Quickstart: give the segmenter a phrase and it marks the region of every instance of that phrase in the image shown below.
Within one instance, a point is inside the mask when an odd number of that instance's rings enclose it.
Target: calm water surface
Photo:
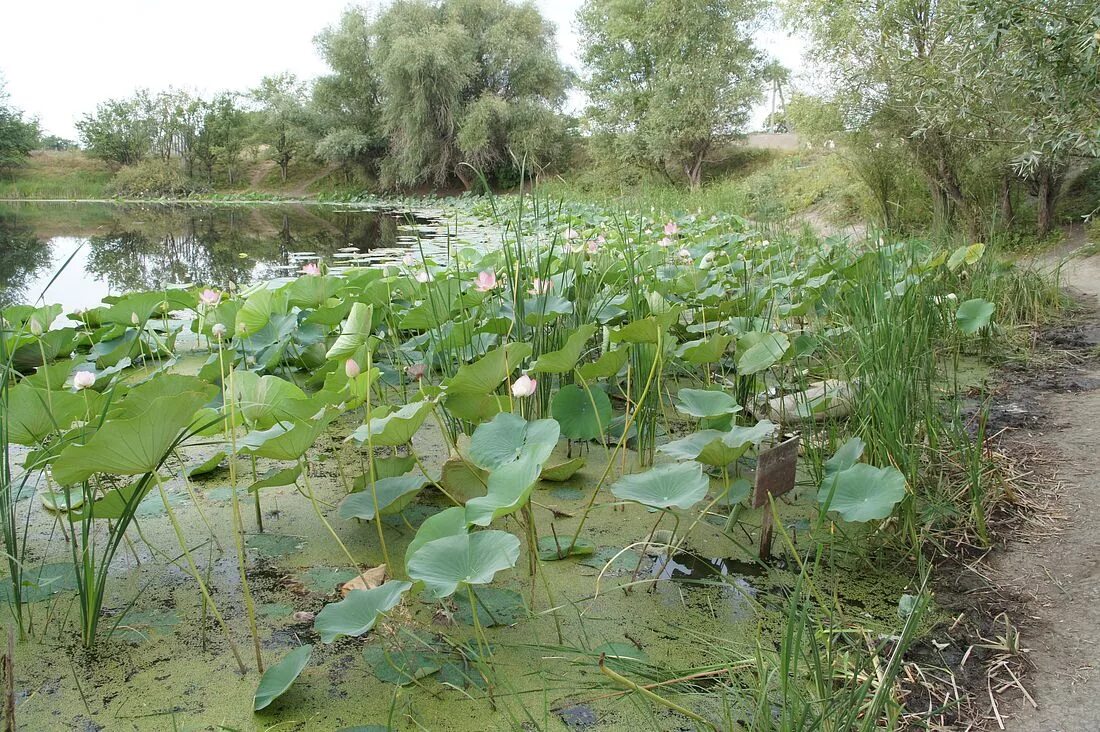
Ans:
[[[44,301],[62,304],[67,310],[96,306],[105,295],[197,282],[222,287],[295,272],[307,261],[323,261],[331,267],[383,264],[398,261],[409,251],[443,260],[452,246],[483,245],[491,236],[486,227],[440,219],[438,214],[399,209],[370,209],[301,204],[195,205],[85,203],[0,203],[0,307],[19,302],[34,303],[44,294]]]

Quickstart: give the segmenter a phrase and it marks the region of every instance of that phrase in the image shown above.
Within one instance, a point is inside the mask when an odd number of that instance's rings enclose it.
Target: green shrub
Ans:
[[[116,196],[127,198],[181,198],[206,191],[205,187],[185,175],[177,164],[158,160],[146,160],[134,165],[121,168],[115,176],[109,187],[109,192]]]

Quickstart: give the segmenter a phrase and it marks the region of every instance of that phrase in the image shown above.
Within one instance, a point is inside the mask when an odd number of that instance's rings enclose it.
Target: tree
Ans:
[[[76,124],[82,143],[90,154],[116,167],[135,164],[144,158],[150,147],[150,134],[138,100],[132,99],[111,99],[99,104],[94,113],[86,114]]]
[[[380,117],[381,97],[380,81],[374,62],[374,39],[370,21],[365,11],[359,7],[346,10],[337,25],[326,28],[314,40],[319,52],[334,73],[316,79],[313,89],[313,106],[321,132],[315,155],[326,162],[339,164],[349,176],[353,166],[373,171],[384,154],[385,146]]]
[[[753,104],[760,98],[760,57],[751,40],[751,31],[759,8],[754,0],[587,0],[578,14],[582,57],[590,72],[585,86],[591,102],[587,115],[597,131],[613,143],[610,153],[622,160],[647,165],[670,177],[682,174],[693,188],[700,186],[703,166],[710,152],[739,133],[747,121]]]
[[[835,96],[845,109],[848,129],[870,130],[904,141],[912,159],[927,179],[939,222],[961,222],[972,236],[979,235],[981,222],[999,204],[1005,218],[1011,217],[1011,185],[1016,175],[1029,182],[1037,199],[1039,235],[1049,230],[1065,172],[1075,157],[1097,155],[1100,142],[1095,132],[1100,86],[1096,73],[1097,48],[1095,3],[1079,0],[833,0],[787,0],[790,22],[810,33],[815,57],[833,77]],[[997,190],[997,201],[988,200],[985,190]]]
[[[248,132],[247,115],[238,103],[238,95],[231,92],[225,92],[215,97],[209,104],[204,122],[204,132],[208,136],[209,154],[212,159],[211,167],[218,165],[223,169],[227,182],[231,185],[235,184],[236,169]]]
[[[252,99],[258,105],[260,114],[259,138],[270,147],[270,157],[279,165],[282,181],[286,182],[289,163],[310,148],[306,116],[307,87],[290,72],[264,78],[258,87],[251,92]]]
[[[0,80],[0,173],[6,173],[25,162],[31,151],[37,146],[40,132],[37,121],[24,119],[22,112],[9,105],[2,78]]]
[[[382,130],[389,144],[382,171],[385,182],[398,185],[443,184],[457,177],[468,189],[478,173],[500,180],[514,175],[518,169],[538,170],[554,162],[563,152],[565,125],[559,112],[570,77],[557,58],[552,26],[531,2],[516,5],[505,0],[398,0],[371,25],[373,65],[380,81]]]

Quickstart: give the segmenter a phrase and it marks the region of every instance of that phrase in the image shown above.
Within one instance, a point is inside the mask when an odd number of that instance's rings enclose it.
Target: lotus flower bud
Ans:
[[[361,374],[361,369],[358,363],[353,359],[350,358],[345,361],[345,373],[349,379],[354,379]]]
[[[516,397],[529,397],[535,393],[537,386],[537,381],[524,374],[519,377],[511,386],[511,393]]]

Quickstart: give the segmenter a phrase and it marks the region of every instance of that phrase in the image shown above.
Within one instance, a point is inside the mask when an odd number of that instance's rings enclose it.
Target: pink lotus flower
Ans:
[[[321,274],[320,266],[316,263],[308,263],[301,268],[302,274],[312,276],[317,276]]]
[[[674,243],[672,239],[666,236],[661,239],[658,243],[661,247],[666,248],[671,247]]]
[[[199,298],[201,304],[209,307],[217,305],[221,299],[220,293],[211,289],[204,289]]]
[[[602,235],[596,237],[596,239],[592,240],[587,243],[587,250],[590,255],[594,255],[598,253],[601,247],[605,244],[606,240],[604,236]]]
[[[665,235],[669,237],[675,236],[678,232],[678,225],[673,221],[668,221],[664,226],[663,230]]]
[[[483,271],[478,274],[475,283],[475,289],[480,292],[488,292],[494,289],[498,286],[497,278],[494,271]]]
[[[131,316],[131,323],[136,326],[140,324],[140,319],[137,313],[133,312]]]
[[[532,281],[532,287],[527,291],[532,295],[545,295],[550,291],[553,285],[552,281],[548,279],[544,280],[535,277]]]
[[[416,273],[414,278],[417,282],[422,284],[430,282],[432,278],[429,272],[425,271],[420,271]]]
[[[228,329],[226,325],[221,323],[216,323],[211,327],[211,332],[215,339],[220,341],[226,336]]]
[[[402,259],[402,263],[407,267],[411,267],[416,264],[416,260],[413,254],[407,252]]]
[[[563,235],[566,240],[573,240],[579,238],[579,234],[575,230],[570,227],[566,229]]]
[[[78,390],[83,390],[94,386],[96,379],[95,374],[89,371],[83,370],[76,372],[73,378],[73,386]]]
[[[516,398],[529,397],[535,393],[537,386],[537,381],[524,374],[515,380],[511,387],[511,392]]]
[[[418,363],[414,364],[410,364],[405,370],[407,377],[415,381],[419,381],[426,375],[427,369],[426,365],[423,363]]]
[[[694,260],[690,251],[686,249],[680,249],[677,253],[677,257],[684,263],[690,263]]]
[[[361,369],[358,363],[353,359],[350,358],[345,361],[345,370],[346,376],[350,379],[354,379],[361,374]]]

